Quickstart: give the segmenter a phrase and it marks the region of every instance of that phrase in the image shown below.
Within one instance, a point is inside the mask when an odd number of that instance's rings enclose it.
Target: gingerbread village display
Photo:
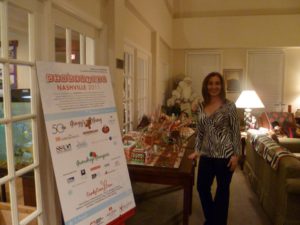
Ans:
[[[198,104],[200,98],[192,89],[192,79],[186,75],[182,80],[178,82],[174,89],[171,93],[171,97],[166,100],[166,107],[159,107],[150,117],[144,116],[141,120],[137,128],[137,131],[131,131],[123,136],[124,151],[129,164],[137,164],[149,166],[158,166],[163,167],[178,168],[185,151],[188,140],[194,133],[194,129],[190,128],[195,126],[195,119],[193,113],[194,106]],[[164,109],[163,112],[160,110]]]
[[[182,113],[177,119],[173,116],[169,116],[163,113],[160,113],[148,119],[145,115],[138,126],[138,131],[131,131],[123,136],[123,141],[124,149],[127,161],[130,164],[136,164],[150,166],[168,167],[173,168],[178,168],[185,151],[185,149],[188,139],[194,134],[194,130],[188,126],[193,122],[191,120],[186,113]]]

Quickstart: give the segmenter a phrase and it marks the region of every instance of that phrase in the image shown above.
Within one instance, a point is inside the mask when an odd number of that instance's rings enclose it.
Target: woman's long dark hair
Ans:
[[[224,80],[222,75],[218,72],[210,72],[205,78],[202,84],[202,94],[204,101],[204,105],[206,105],[210,102],[211,98],[208,91],[208,83],[211,78],[215,76],[216,76],[220,79],[221,85],[220,97],[225,103],[226,96]]]

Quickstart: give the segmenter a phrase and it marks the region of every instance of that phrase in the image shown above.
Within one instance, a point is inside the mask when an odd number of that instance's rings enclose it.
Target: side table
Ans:
[[[300,126],[300,117],[295,117],[295,119],[297,126]]]
[[[241,148],[242,153],[239,159],[239,164],[242,171],[243,169],[246,156],[245,152],[246,142],[247,132],[244,131],[240,133],[241,135],[241,142],[242,150]]]

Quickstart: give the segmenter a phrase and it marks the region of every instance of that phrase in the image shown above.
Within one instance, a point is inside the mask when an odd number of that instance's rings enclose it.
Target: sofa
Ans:
[[[262,207],[273,225],[300,225],[300,159],[296,158],[291,152],[300,152],[300,147],[299,140],[289,140],[292,138],[284,138],[278,143],[271,138],[266,134],[262,134],[255,130],[249,130],[247,134],[246,143],[246,158],[244,166],[244,172],[258,198],[261,203]]]

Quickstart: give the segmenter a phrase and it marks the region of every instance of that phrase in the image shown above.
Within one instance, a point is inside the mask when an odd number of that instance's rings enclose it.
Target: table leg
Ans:
[[[190,199],[189,202],[190,202],[189,205],[189,215],[193,214],[192,213],[192,207],[193,193],[193,185],[190,185],[189,198]]]
[[[1,186],[1,198],[2,202],[6,202],[7,201],[6,196],[6,191],[5,184],[4,184],[2,185]]]
[[[244,167],[245,157],[246,159],[245,149],[246,143],[246,139],[247,138],[243,137],[241,138],[242,152],[242,153],[239,159],[239,164],[242,171]]]
[[[191,187],[190,182],[187,182],[184,186],[184,191],[183,208],[183,225],[188,225],[189,223],[189,216],[191,212],[191,189],[192,191]]]

